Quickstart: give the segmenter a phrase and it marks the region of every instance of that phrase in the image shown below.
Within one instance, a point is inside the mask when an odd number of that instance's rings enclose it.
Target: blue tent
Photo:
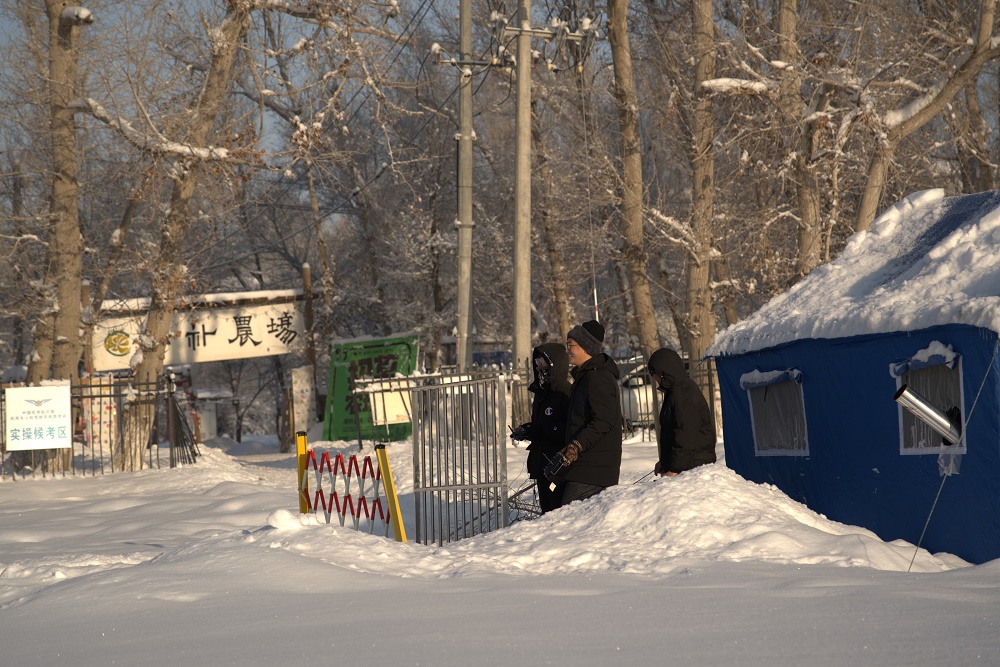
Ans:
[[[723,409],[723,425],[727,465],[752,482],[769,483],[831,519],[868,528],[885,540],[902,539],[935,552],[949,552],[976,564],[1000,557],[1000,220],[1000,191],[953,197],[934,190],[912,195],[887,211],[867,231],[854,235],[841,255],[743,321],[720,333],[707,353],[716,359]],[[953,445],[893,399],[904,384],[944,414],[964,435]]]

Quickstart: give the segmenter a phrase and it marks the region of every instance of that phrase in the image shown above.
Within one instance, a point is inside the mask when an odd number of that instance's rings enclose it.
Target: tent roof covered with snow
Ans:
[[[951,198],[934,189],[911,195],[882,214],[869,231],[854,235],[841,255],[765,305],[756,313],[719,334],[707,353],[716,359],[722,406],[726,464],[751,481],[774,484],[788,495],[836,521],[867,527],[886,540],[899,539],[978,562],[1000,558],[1000,267],[1000,190]],[[943,422],[962,432],[956,445],[893,400],[905,385],[938,411]]]
[[[943,190],[935,189],[910,195],[883,213],[871,226],[871,231],[854,234],[839,257],[820,267],[783,294],[777,296],[751,316],[720,333],[708,352],[709,357],[738,354],[808,338],[837,338],[857,335],[922,329],[941,324],[967,324],[1000,332],[1000,190],[946,198]]]

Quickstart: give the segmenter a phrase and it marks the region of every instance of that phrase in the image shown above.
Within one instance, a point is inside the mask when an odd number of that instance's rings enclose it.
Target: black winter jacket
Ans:
[[[567,420],[566,445],[576,439],[581,445],[582,451],[577,461],[568,468],[565,480],[606,487],[616,485],[619,481],[622,453],[622,419],[618,380],[620,373],[616,363],[604,352],[575,368],[572,373],[574,380]]]
[[[565,446],[566,421],[572,387],[569,377],[569,365],[568,358],[564,345],[557,343],[547,343],[534,348],[532,357],[533,361],[543,355],[547,358],[551,365],[551,381],[546,387],[541,384],[536,367],[534,380],[527,390],[533,394],[531,426],[528,435],[529,447],[528,473],[534,479],[544,479],[542,472],[550,459]]]
[[[660,432],[658,440],[659,463],[662,471],[681,472],[716,461],[716,433],[714,420],[707,402],[698,386],[689,376],[680,357],[672,350],[664,348],[652,353],[647,367],[661,375],[660,390],[665,393],[660,411]]]

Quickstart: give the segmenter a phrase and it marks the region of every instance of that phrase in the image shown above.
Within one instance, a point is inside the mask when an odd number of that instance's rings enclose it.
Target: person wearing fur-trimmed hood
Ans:
[[[558,343],[547,343],[534,348],[532,355],[534,374],[534,380],[527,389],[532,395],[532,421],[516,428],[511,437],[517,440],[525,439],[529,441],[526,466],[530,478],[536,480],[539,505],[543,514],[560,507],[564,487],[564,483],[554,483],[544,476],[545,467],[565,445],[566,420],[571,389],[568,356],[564,346]]]

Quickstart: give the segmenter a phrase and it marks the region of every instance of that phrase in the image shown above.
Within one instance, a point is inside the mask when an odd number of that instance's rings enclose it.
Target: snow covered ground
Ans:
[[[548,516],[441,548],[397,543],[297,515],[294,456],[278,454],[273,438],[256,438],[240,445],[222,440],[202,447],[203,457],[192,467],[89,478],[34,480],[0,483],[0,664],[7,666],[98,665],[574,665],[1000,665],[1000,561],[973,567],[948,554],[931,555],[903,542],[885,543],[866,530],[829,521],[772,489],[743,480],[720,463],[671,478],[630,483],[652,469],[656,449],[650,442],[627,442],[622,485]],[[411,449],[405,442],[388,448],[408,521],[412,521]],[[523,476],[523,449],[509,448],[511,477]]]

